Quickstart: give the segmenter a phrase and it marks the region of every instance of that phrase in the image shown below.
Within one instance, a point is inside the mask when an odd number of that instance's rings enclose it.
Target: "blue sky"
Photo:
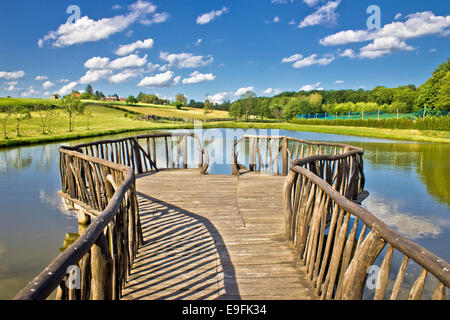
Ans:
[[[311,0],[158,0],[153,1],[137,0],[92,1],[76,0],[20,1],[1,1],[0,8],[0,96],[45,97],[53,93],[67,94],[73,89],[83,91],[88,84],[108,95],[116,93],[124,97],[141,92],[156,93],[161,97],[173,99],[177,93],[184,93],[189,99],[204,100],[207,95],[215,102],[236,98],[248,88],[260,96],[271,96],[280,92],[316,89],[370,89],[378,85],[393,87],[409,84],[421,85],[437,66],[449,57],[450,14],[448,2],[440,0],[417,1]],[[380,10],[380,28],[369,29],[367,7],[375,4]],[[66,9],[75,4],[80,10],[79,18],[69,19],[74,11],[68,14]]]

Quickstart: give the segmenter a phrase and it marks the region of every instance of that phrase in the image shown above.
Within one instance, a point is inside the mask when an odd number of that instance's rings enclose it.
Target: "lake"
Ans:
[[[213,159],[223,159],[211,164],[209,174],[231,174],[230,152],[233,141],[232,136],[246,134],[265,134],[282,135],[316,141],[330,141],[347,143],[364,149],[366,188],[371,194],[364,202],[363,206],[394,229],[446,260],[450,262],[450,218],[449,214],[450,202],[450,144],[415,143],[338,135],[278,130],[252,130],[212,129],[201,132],[207,150]],[[69,232],[77,232],[77,220],[74,214],[64,209],[61,199],[57,195],[60,185],[58,165],[59,157],[58,148],[61,144],[72,145],[95,140],[114,138],[149,133],[145,131],[62,143],[56,143],[0,150],[0,299],[10,299],[19,291],[59,254],[65,234]],[[218,152],[217,146],[223,148]]]

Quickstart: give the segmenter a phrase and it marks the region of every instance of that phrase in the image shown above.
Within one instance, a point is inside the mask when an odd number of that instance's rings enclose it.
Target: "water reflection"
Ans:
[[[450,198],[450,144],[405,143],[396,141],[336,135],[278,130],[273,132],[265,130],[252,130],[251,134],[269,134],[284,135],[308,140],[335,141],[351,144],[365,149],[365,172],[367,180],[366,188],[371,194],[363,205],[376,216],[395,229],[446,260],[450,261],[448,246],[450,242],[450,220],[449,216]],[[57,194],[61,187],[58,169],[59,154],[58,149],[61,143],[0,150],[0,299],[10,299],[53,259],[58,254],[65,232],[77,232],[76,216],[65,210]],[[236,133],[238,138],[247,133],[243,130],[230,130],[220,129],[215,132],[204,130],[204,145],[210,154],[223,137],[229,137]],[[211,164],[209,174],[230,174],[231,148],[234,140],[227,139],[220,153],[223,157],[222,164]],[[71,145],[102,139],[111,139],[149,133],[145,131],[67,142],[62,144]],[[245,156],[245,150],[241,150],[240,156]]]

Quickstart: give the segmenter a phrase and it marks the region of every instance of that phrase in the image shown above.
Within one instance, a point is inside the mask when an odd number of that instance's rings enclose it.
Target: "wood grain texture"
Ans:
[[[198,170],[165,170],[155,173],[138,176],[137,183],[139,207],[144,238],[144,245],[139,249],[121,299],[263,299],[277,300],[282,299],[318,299],[296,254],[285,239],[285,223],[282,206],[283,177],[254,173],[247,173],[239,177],[219,175],[200,175]]]

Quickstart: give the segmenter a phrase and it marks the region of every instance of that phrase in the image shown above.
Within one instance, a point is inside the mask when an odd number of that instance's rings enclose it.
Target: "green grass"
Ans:
[[[82,115],[76,117],[74,130],[70,133],[68,129],[68,116],[63,110],[59,110],[59,114],[52,123],[52,133],[42,134],[41,122],[37,112],[32,112],[33,118],[23,122],[20,128],[20,136],[16,136],[16,122],[13,117],[9,118],[7,129],[8,139],[4,139],[1,131],[0,138],[0,147],[8,147],[12,146],[60,141],[142,130],[163,130],[185,128],[189,129],[194,127],[192,123],[166,121],[160,122],[142,121],[134,120],[134,116],[125,110],[115,109],[99,105],[87,105],[87,109],[92,112],[89,131],[87,127],[87,117]],[[309,125],[286,123],[266,123],[222,121],[204,123],[203,128],[231,128],[280,129],[348,135],[425,142],[450,143],[450,131],[412,130],[384,129],[376,128],[331,126],[319,125]],[[35,99],[23,101],[18,102],[29,103],[42,100]],[[190,112],[192,111],[180,111],[175,108],[174,110],[166,108],[165,112],[169,111]],[[4,103],[2,98],[0,103]],[[56,100],[47,100],[53,102]]]
[[[61,102],[61,100],[44,99],[40,99],[18,98],[1,98],[0,96],[0,107],[7,106],[22,106],[31,107],[35,105],[49,105],[60,106]]]

